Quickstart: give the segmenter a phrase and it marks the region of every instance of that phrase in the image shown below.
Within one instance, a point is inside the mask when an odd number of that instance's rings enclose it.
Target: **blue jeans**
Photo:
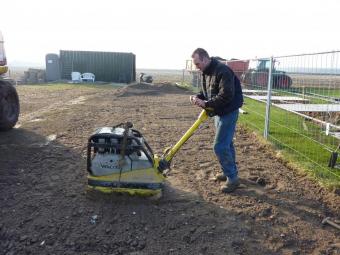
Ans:
[[[230,113],[222,116],[215,116],[215,125],[216,131],[213,149],[218,159],[221,166],[223,172],[228,178],[230,182],[236,181],[238,178],[238,172],[235,160],[235,149],[233,143],[233,138],[239,113],[238,109]]]

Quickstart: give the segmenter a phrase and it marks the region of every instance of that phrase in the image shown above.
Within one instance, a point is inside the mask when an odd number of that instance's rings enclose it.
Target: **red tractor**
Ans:
[[[233,71],[237,77],[238,77],[240,81],[242,76],[248,69],[249,65],[249,60],[242,60],[232,59],[228,61],[226,61],[226,63]]]
[[[249,63],[249,67],[247,71],[241,76],[241,80],[243,84],[250,86],[263,88],[268,86],[268,78],[270,67],[270,59],[258,59],[256,60],[251,60]],[[278,62],[274,60],[274,63],[272,71],[272,88],[279,89],[289,89],[292,84],[292,79],[285,73],[287,72],[277,70]]]
[[[268,78],[270,67],[270,59],[258,59],[256,60],[233,60],[227,61],[227,65],[231,67],[240,80],[243,85],[249,87],[255,87],[266,88],[268,83]],[[272,71],[272,87],[278,89],[288,89],[292,84],[292,79],[285,73],[287,72],[277,70],[278,62],[274,60],[274,65]]]

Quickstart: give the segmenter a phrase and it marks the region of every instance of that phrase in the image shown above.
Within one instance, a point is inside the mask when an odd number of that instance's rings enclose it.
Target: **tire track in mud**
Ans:
[[[46,112],[47,113],[56,109],[57,109],[61,110],[69,107],[70,106],[77,104],[81,104],[86,103],[84,102],[92,97],[94,97],[97,95],[93,95],[91,96],[80,96],[74,99],[72,99],[66,102],[56,102],[49,105],[36,111],[19,116],[19,120],[16,126],[16,128],[17,128],[27,122],[32,122],[37,121],[37,122],[42,120],[44,119],[39,117],[43,116]]]

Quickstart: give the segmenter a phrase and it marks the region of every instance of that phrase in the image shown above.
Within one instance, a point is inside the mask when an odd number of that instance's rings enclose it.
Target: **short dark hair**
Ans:
[[[203,60],[204,57],[209,58],[210,58],[208,53],[205,49],[201,48],[198,48],[193,51],[195,52],[193,52],[191,57],[193,58],[196,53],[199,56],[200,60]]]

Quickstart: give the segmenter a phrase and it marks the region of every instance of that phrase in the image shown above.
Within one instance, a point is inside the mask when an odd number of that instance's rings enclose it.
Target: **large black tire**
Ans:
[[[292,79],[288,75],[282,74],[277,74],[279,75],[274,75],[273,80],[273,88],[282,89],[289,89],[291,87],[292,83]]]
[[[19,99],[17,92],[14,86],[10,83],[6,81],[1,81],[0,79],[0,131],[6,131],[14,127],[16,123],[18,120],[20,110]]]
[[[252,74],[250,72],[246,72],[242,74],[241,77],[241,82],[244,86],[248,86],[248,87],[252,85]]]

